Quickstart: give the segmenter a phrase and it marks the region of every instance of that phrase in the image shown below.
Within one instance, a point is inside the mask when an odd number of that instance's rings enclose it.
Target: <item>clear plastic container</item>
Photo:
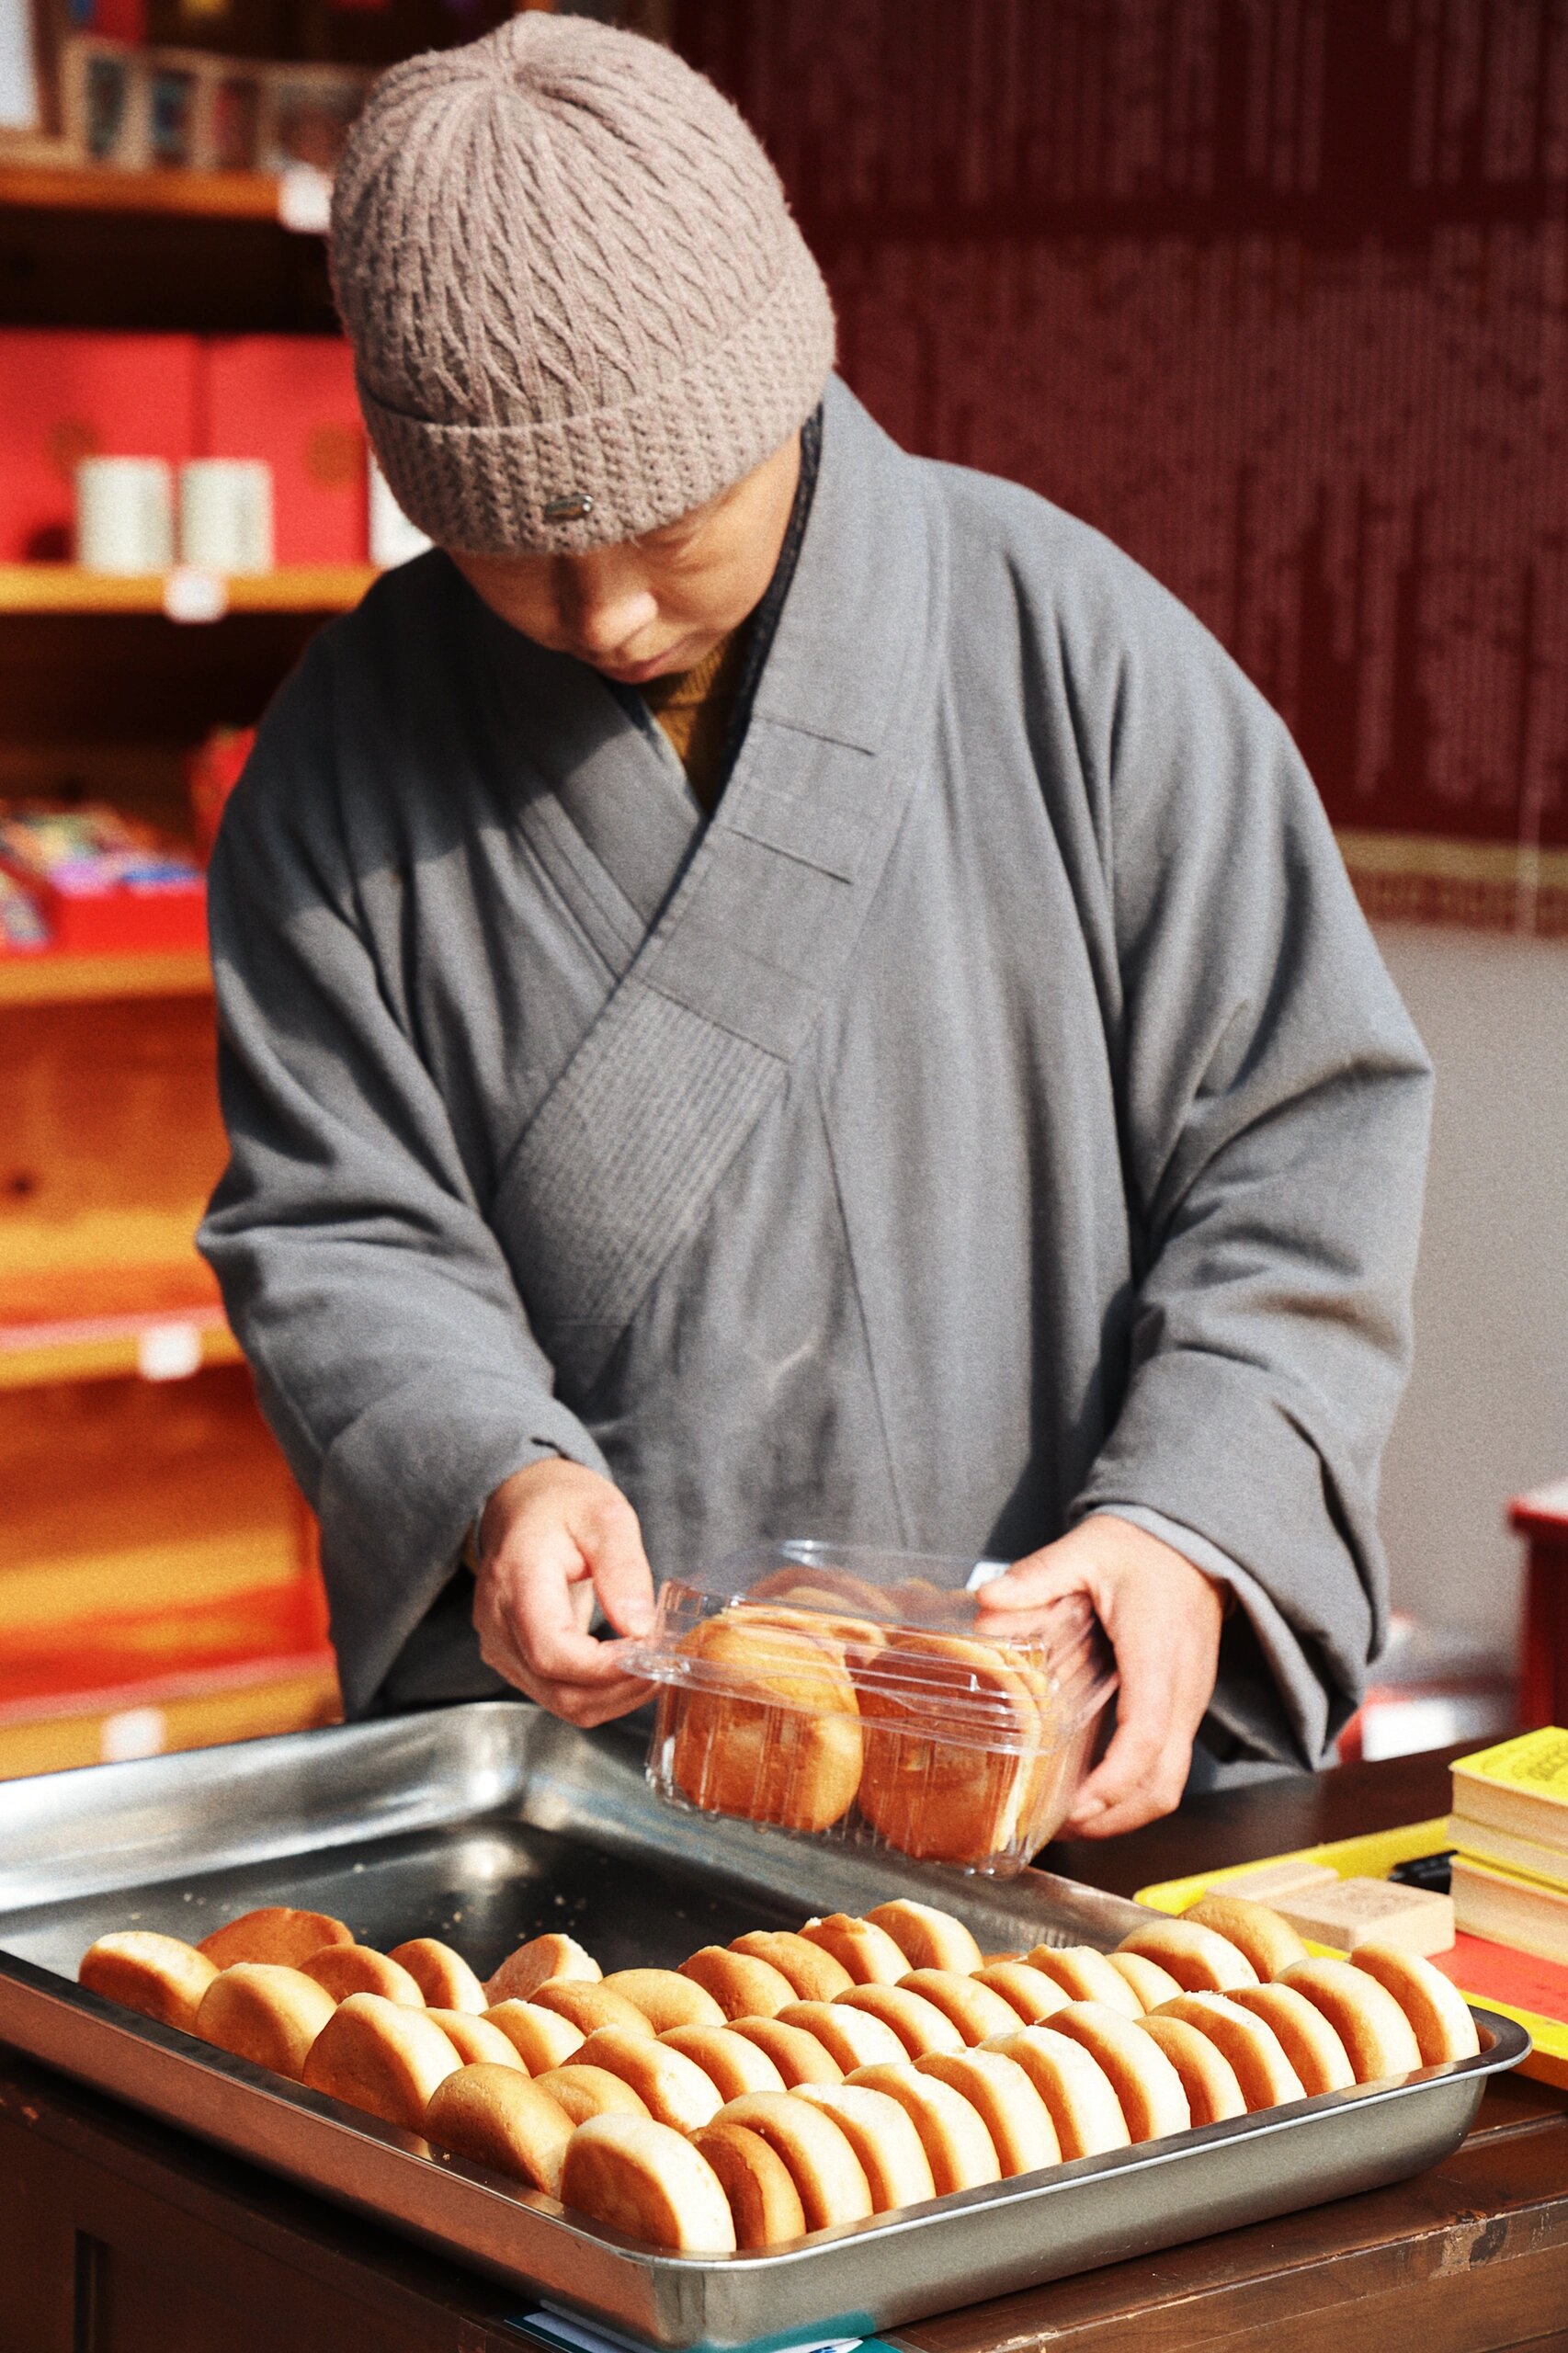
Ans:
[[[1012,1875],[1056,1832],[1089,1768],[1116,1678],[1110,1647],[1089,1605],[1079,1596],[1021,1618],[1027,1631],[1008,1641],[975,1634],[978,1588],[1005,1564],[801,1541],[753,1548],[727,1558],[699,1582],[667,1581],[660,1592],[657,1623],[629,1663],[661,1688],[647,1776],[671,1802],[995,1876]]]

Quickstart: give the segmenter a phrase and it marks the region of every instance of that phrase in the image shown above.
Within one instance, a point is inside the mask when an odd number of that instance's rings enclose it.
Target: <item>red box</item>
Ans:
[[[186,852],[107,809],[89,806],[78,810],[25,809],[0,816],[0,863],[31,895],[50,926],[51,947],[65,952],[143,951],[202,948],[207,943],[205,878]]]
[[[65,331],[0,330],[0,562],[69,561],[74,549],[74,468],[82,458],[97,455],[161,457],[175,464],[193,452],[197,414],[198,344],[194,336]]]
[[[347,345],[335,337],[247,335],[208,340],[202,347],[199,455],[265,460],[272,468],[277,561],[280,564],[361,563],[368,552],[368,488],[365,437],[355,390],[352,361]]]

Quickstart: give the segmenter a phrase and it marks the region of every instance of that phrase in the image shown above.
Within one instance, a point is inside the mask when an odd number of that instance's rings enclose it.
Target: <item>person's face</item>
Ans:
[[[577,554],[474,554],[450,551],[451,560],[499,618],[541,646],[573,655],[611,679],[632,686],[695,666],[753,611],[766,590],[780,551],[799,478],[801,441],[797,433],[760,466],[707,505],[640,539]]]

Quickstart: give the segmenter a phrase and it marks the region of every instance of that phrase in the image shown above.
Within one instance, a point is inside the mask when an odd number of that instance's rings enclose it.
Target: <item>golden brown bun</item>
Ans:
[[[1020,1834],[1033,1772],[1032,1751],[1038,1739],[1040,1714],[1028,1682],[997,1645],[963,1637],[893,1630],[875,1663],[876,1679],[861,1685],[865,1755],[858,1802],[861,1814],[892,1846],[917,1859],[973,1864],[1009,1848]],[[969,1745],[960,1737],[966,1721],[973,1721],[976,1690],[994,1712],[998,1733],[1026,1753]],[[924,1956],[915,1965],[951,1966],[959,1964]],[[982,1965],[977,1947],[969,1968]]]
[[[273,1906],[250,1911],[213,1931],[197,1947],[221,1969],[246,1961],[296,1967],[328,1945],[352,1945],[356,1940],[350,1928],[333,1916],[312,1911]]]
[[[1426,1957],[1373,1942],[1361,1945],[1350,1955],[1351,1965],[1369,1973],[1397,2001],[1414,2031],[1424,2066],[1476,2056],[1480,2048],[1478,2031],[1467,2004],[1452,1983]]]
[[[1143,2006],[1139,1994],[1111,1962],[1109,1957],[1088,1946],[1059,1949],[1039,1944],[1026,1957],[1026,1963],[1051,1980],[1072,2002],[1100,2002],[1131,2018],[1142,2015]]]
[[[872,1926],[881,1928],[904,1955],[905,1970],[934,1968],[969,1973],[983,1966],[983,1957],[971,1931],[955,1916],[936,1907],[909,1899],[895,1899],[878,1906],[865,1916]]]
[[[1017,2015],[1009,2003],[973,1975],[944,1969],[914,1970],[901,1981],[903,1989],[918,1995],[942,2011],[960,2032],[966,2045],[973,2048],[994,2034],[1013,2030]]]
[[[650,2119],[607,2113],[585,2121],[573,2131],[561,2173],[559,2194],[567,2209],[633,2238],[673,2251],[696,2254],[733,2252],[737,2242],[730,2206],[719,2178],[702,2154],[677,2131]]]
[[[1246,2114],[1246,2104],[1234,2071],[1216,2044],[1191,2024],[1176,2016],[1153,2015],[1139,2019],[1138,2029],[1154,2039],[1181,2080],[1194,2128],[1231,2120]]]
[[[649,2109],[638,2092],[623,2078],[598,2065],[568,2063],[532,2078],[537,2087],[555,2100],[574,2125],[593,2115],[615,2112],[647,2116]]]
[[[806,2227],[803,2208],[792,2176],[784,2162],[760,2135],[744,2125],[715,2120],[693,2135],[693,2144],[712,2167],[729,2200],[738,2248],[752,2249],[782,2244],[803,2234]]]
[[[705,1988],[718,2004],[727,2020],[756,2017],[772,2017],[798,1998],[791,1982],[768,1961],[710,1944],[691,1955],[680,1966],[679,1973]]]
[[[1157,1962],[1143,1955],[1117,1950],[1105,1956],[1107,1962],[1131,1989],[1143,2013],[1154,2012],[1165,2003],[1177,1997],[1184,1989],[1176,1978]]]
[[[996,2181],[1002,2177],[994,2144],[982,2117],[971,2102],[949,2086],[906,2061],[858,2070],[849,2080],[850,2087],[874,2090],[896,2100],[914,2123],[930,2166],[936,2193],[939,2196]]]
[[[484,1989],[491,2006],[510,1999],[528,2000],[546,1983],[561,1980],[581,1983],[597,1983],[603,1975],[598,1961],[573,1938],[560,1932],[549,1932],[528,1940],[508,1956],[487,1982]]]
[[[801,1606],[837,1608],[877,1621],[894,1616],[881,1589],[850,1573],[827,1566],[788,1566],[768,1574],[751,1588],[746,1608],[760,1602],[794,1603]]]
[[[1308,2097],[1350,2089],[1357,2080],[1345,2046],[1327,2018],[1296,1989],[1281,1984],[1236,1988],[1224,1998],[1257,2017],[1271,2028],[1301,2081]]]
[[[801,2029],[819,2041],[845,2074],[866,2064],[900,2061],[907,2055],[904,2045],[891,2027],[867,2011],[835,2002],[799,2002],[779,2014],[778,2024]]]
[[[483,2015],[506,2035],[531,2076],[572,2060],[585,2040],[583,2031],[563,2017],[520,1999],[508,1999],[492,2006]]]
[[[416,1983],[428,2006],[481,2016],[489,2004],[485,1990],[467,1962],[454,1949],[434,1938],[418,1938],[394,1947],[386,1957],[407,1971]]]
[[[875,2213],[881,2214],[928,2200],[936,2194],[934,2178],[921,2137],[908,2111],[888,2094],[863,2085],[805,2086],[794,2096],[821,2107],[837,2123],[853,2148],[866,2176]]]
[[[1303,2085],[1269,2022],[1224,1995],[1206,1993],[1180,1996],[1154,2015],[1179,2018],[1210,2038],[1233,2068],[1249,2112],[1304,2097]]]
[[[304,2065],[303,2085],[412,2131],[421,2131],[429,2098],[446,2076],[458,2071],[460,2061],[449,2040],[426,2012],[369,1993],[357,1993],[339,2005],[316,2037]],[[497,2079],[517,2080],[513,2070],[494,2069]]]
[[[1359,2084],[1402,2075],[1419,2068],[1423,2063],[1415,2033],[1395,1996],[1375,1977],[1344,1961],[1313,1959],[1292,1966],[1282,1982],[1301,1992],[1325,2016],[1344,2045]]]
[[[1102,2154],[1130,2144],[1131,2135],[1117,2092],[1096,2057],[1079,2041],[1049,2025],[1026,2028],[984,2046],[1015,2060],[1029,2076],[1051,2115],[1064,2160]]]
[[[806,1922],[800,1933],[838,1960],[855,1984],[896,1984],[913,1964],[886,1931],[874,1924],[842,1913]]]
[[[660,2038],[699,2065],[710,2078],[722,2100],[727,2101],[756,2090],[786,2088],[784,2079],[771,2057],[754,2040],[723,2025],[677,2028],[666,2030]]]
[[[353,1944],[327,1946],[300,1964],[301,1972],[322,1985],[336,2003],[356,1993],[372,1993],[412,2007],[426,2007],[424,1993],[412,1974],[388,1956],[368,1947]]]
[[[521,2056],[505,2032],[485,2017],[465,2009],[429,2007],[426,2014],[442,2029],[463,2064],[493,2064],[511,2067],[527,2074]]]
[[[733,1940],[729,1949],[738,1954],[761,1960],[775,1968],[790,1984],[798,2000],[830,2003],[837,1994],[846,1990],[855,1981],[848,1970],[819,1945],[797,1934],[784,1931],[753,1931]]]
[[[670,1772],[677,1788],[697,1807],[808,1831],[824,1830],[847,1812],[860,1782],[862,1746],[858,1704],[840,1643],[787,1626],[747,1626],[744,1610],[725,1612],[697,1626],[681,1645],[740,1684],[744,1697],[696,1689],[679,1693]]]
[[[218,1972],[217,1964],[198,1948],[158,1933],[133,1930],[107,1934],[89,1948],[79,1967],[79,1983],[100,1995],[166,2025],[192,2032],[199,2006]]]
[[[601,2028],[614,2027],[650,2035],[654,2031],[647,2014],[626,1995],[602,1983],[553,1978],[538,1987],[530,1998],[531,2006],[559,2015],[587,2036]]]
[[[632,2086],[653,2120],[687,2133],[694,2131],[716,2115],[722,2103],[710,2076],[684,2052],[647,2034],[611,2026],[590,2035],[576,2056],[576,2064],[602,2067]]]
[[[997,1993],[1023,2023],[1041,2023],[1074,1997],[1052,1979],[1020,1958],[994,1961],[974,1973],[976,1982]]]
[[[800,2197],[808,2230],[868,2219],[873,2211],[869,2188],[863,2166],[843,2128],[820,2108],[787,2093],[752,2093],[725,2106],[718,2120],[755,2131],[774,2151],[790,2171]]]
[[[831,2083],[841,2079],[843,2070],[821,2039],[810,2031],[776,2018],[740,2018],[733,2022],[730,2031],[752,2043],[771,2060],[787,2089],[809,2083]]]
[[[1156,2040],[1142,2032],[1141,2024],[1100,2003],[1073,2003],[1052,2018],[1050,2029],[1071,2038],[1088,2052],[1110,2082],[1122,2109],[1131,2143],[1138,2143],[1187,2130],[1192,2122],[1189,2107],[1178,2071]]]
[[[682,2026],[722,2025],[724,2013],[713,1996],[695,1981],[672,1969],[632,1968],[612,1973],[602,1981],[608,1988],[633,2003],[657,2034]]]
[[[545,2090],[515,2069],[480,2064],[463,2066],[446,2077],[429,2098],[423,2119],[423,2134],[436,2146],[553,2195],[559,2194],[562,2165],[575,2128],[563,2109]]]
[[[308,2056],[317,2036],[334,2015],[335,2005],[332,1995],[302,1972],[276,1964],[238,1963],[214,1977],[198,2011],[193,2030],[206,2041],[295,2081],[301,2081]]]
[[[1289,1967],[1310,1957],[1308,1948],[1295,1929],[1276,1910],[1250,1899],[1212,1891],[1187,1908],[1182,1917],[1211,1928],[1228,1939],[1251,1963],[1260,1983],[1266,1984],[1280,1977]]]
[[[1121,1950],[1153,1959],[1172,1976],[1186,1992],[1226,1992],[1238,1985],[1257,1984],[1257,1973],[1244,1955],[1224,1937],[1199,1923],[1184,1917],[1163,1919],[1142,1927],[1122,1940]]]
[[[976,2049],[959,2053],[932,2053],[915,2063],[920,2071],[945,2083],[967,2099],[980,2116],[992,2139],[1004,2179],[1060,2162],[1061,2148],[1048,2109],[1029,2075],[1015,2061],[999,2052]]]
[[[922,1995],[903,1985],[892,1987],[880,1985],[857,1986],[839,1997],[836,2006],[861,2010],[885,2023],[896,2034],[909,2057],[916,2058],[930,2051],[964,2049],[965,2037],[946,2013]]]

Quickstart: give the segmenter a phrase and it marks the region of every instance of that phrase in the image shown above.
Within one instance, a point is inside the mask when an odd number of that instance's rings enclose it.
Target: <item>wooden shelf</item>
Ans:
[[[204,949],[112,953],[71,954],[49,949],[0,954],[0,1007],[125,998],[210,995],[212,983],[209,957]]]
[[[0,1392],[56,1381],[143,1377],[170,1378],[169,1366],[192,1370],[239,1362],[242,1353],[225,1320],[210,1272],[193,1252],[165,1266],[105,1268],[90,1276],[78,1268],[0,1281]]]
[[[183,169],[118,170],[100,166],[12,164],[0,166],[0,205],[21,209],[166,215],[219,220],[278,221],[278,181],[273,175],[249,171],[203,172]]]
[[[166,574],[102,574],[67,563],[0,564],[0,614],[161,614],[165,610]],[[283,566],[266,574],[230,576],[225,583],[229,613],[326,613],[348,610],[358,603],[379,574],[369,563]]]

